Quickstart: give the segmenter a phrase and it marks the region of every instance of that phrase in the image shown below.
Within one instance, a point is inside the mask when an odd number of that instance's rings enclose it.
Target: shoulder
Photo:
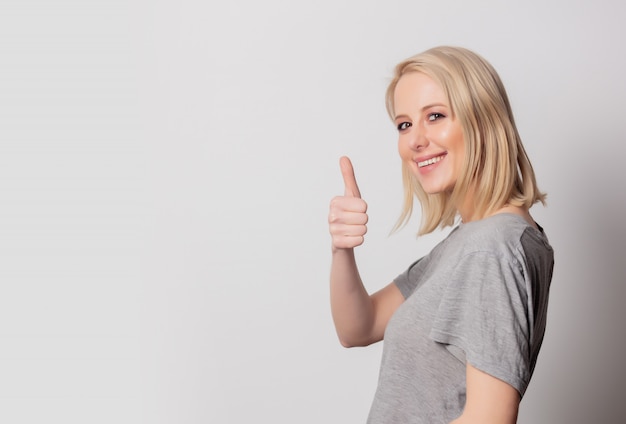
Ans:
[[[520,216],[508,213],[502,213],[480,220],[461,224],[456,232],[456,242],[461,250],[460,254],[465,255],[480,253],[487,254],[512,256],[516,257],[521,254],[525,256],[527,252],[540,251],[551,252],[552,250],[547,238],[540,226],[538,229],[530,225]]]

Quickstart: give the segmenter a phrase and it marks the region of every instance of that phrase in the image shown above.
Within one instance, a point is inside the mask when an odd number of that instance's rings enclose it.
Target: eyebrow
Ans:
[[[434,104],[429,104],[421,108],[420,111],[422,112],[428,109],[435,107],[446,107],[446,108],[450,107],[445,104],[441,103],[432,103]],[[409,115],[405,114],[399,114],[394,117],[394,120],[405,117],[409,118]]]

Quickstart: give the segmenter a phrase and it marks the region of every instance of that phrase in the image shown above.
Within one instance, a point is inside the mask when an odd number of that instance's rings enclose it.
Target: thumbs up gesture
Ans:
[[[345,187],[343,196],[338,196],[332,199],[330,204],[329,221],[329,227],[332,238],[332,245],[333,249],[350,249],[362,244],[367,230],[368,217],[366,213],[367,209],[367,204],[361,197],[350,158],[345,157],[340,158],[340,167]]]

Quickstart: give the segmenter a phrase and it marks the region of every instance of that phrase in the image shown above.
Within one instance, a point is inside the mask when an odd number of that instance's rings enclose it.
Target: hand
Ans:
[[[332,245],[333,249],[350,249],[362,244],[367,230],[368,217],[366,213],[367,209],[367,204],[361,197],[354,174],[353,168],[350,159],[343,156],[340,160],[340,166],[344,182],[345,189],[344,196],[338,196],[332,199],[330,204],[329,223],[329,227],[332,238]]]

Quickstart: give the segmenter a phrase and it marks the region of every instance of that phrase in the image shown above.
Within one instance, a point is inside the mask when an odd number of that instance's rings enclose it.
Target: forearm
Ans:
[[[330,283],[331,310],[337,334],[342,345],[346,347],[367,345],[373,342],[372,335],[374,324],[374,308],[372,300],[364,286],[360,277],[356,263],[353,249],[333,249]]]

